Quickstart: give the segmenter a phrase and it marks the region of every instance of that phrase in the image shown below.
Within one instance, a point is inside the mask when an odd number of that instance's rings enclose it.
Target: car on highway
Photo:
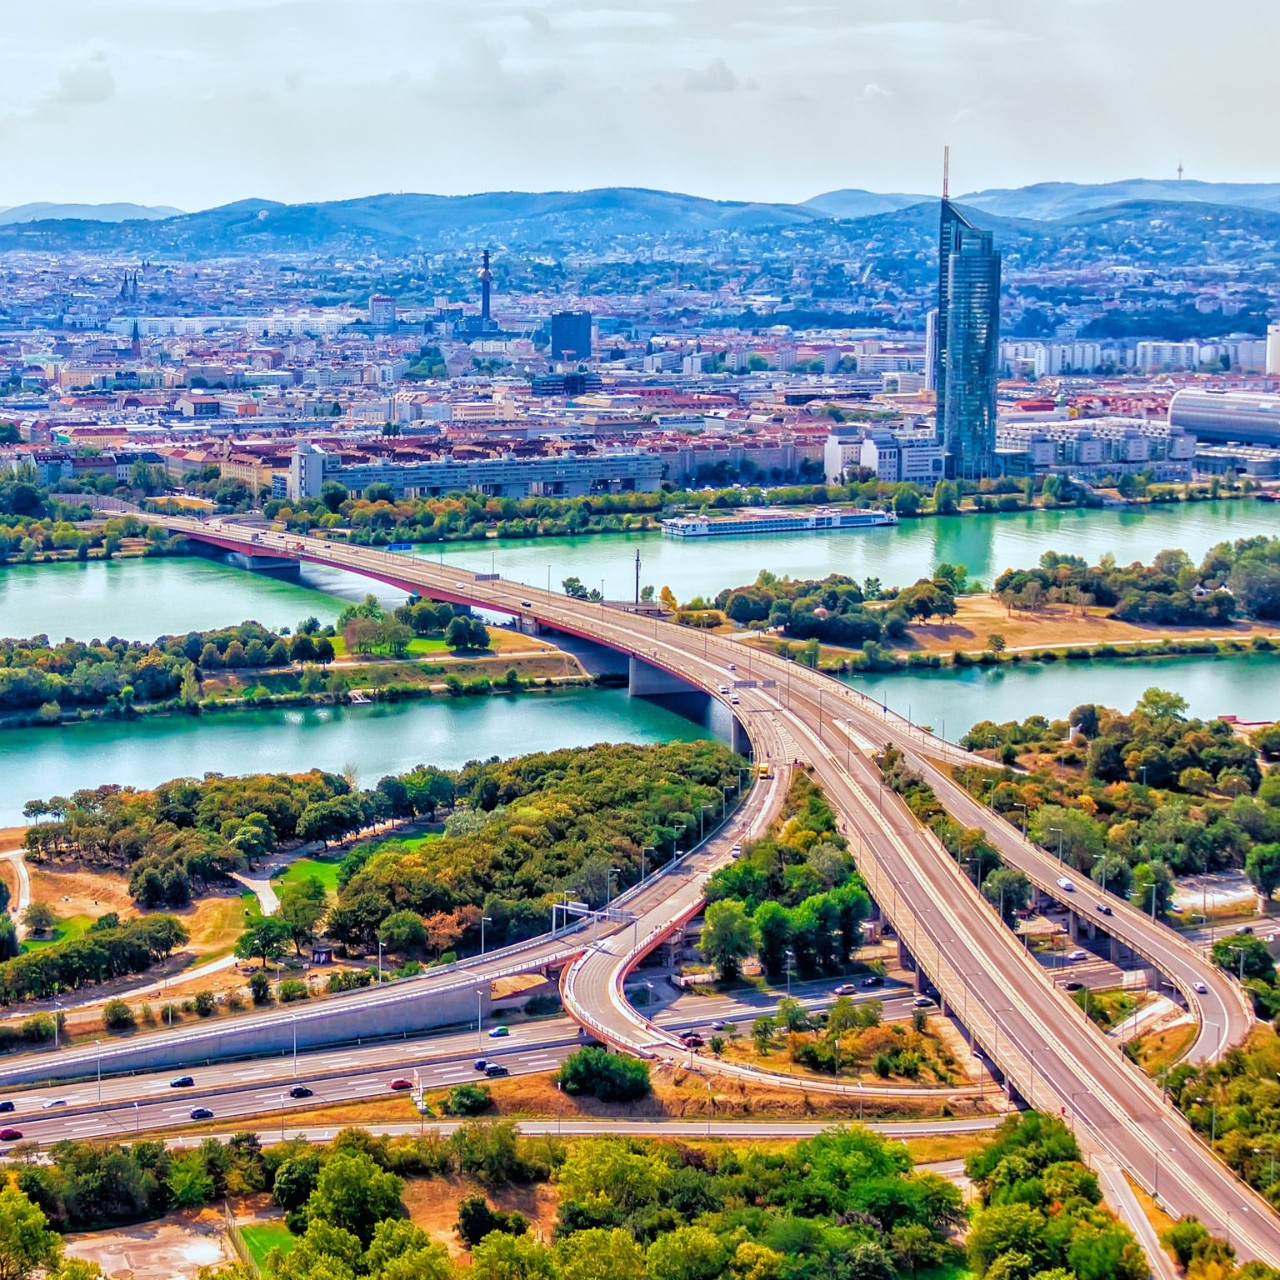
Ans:
[[[485,1070],[485,1074],[487,1078],[503,1077],[509,1076],[510,1072],[508,1067],[499,1063],[490,1063]]]
[[[914,1008],[927,1008],[933,1005],[933,1000],[927,996],[921,995],[914,998],[912,1003]]]
[[[727,664],[727,670],[731,672],[736,672],[737,669],[736,664],[731,662]]]
[[[520,603],[521,607],[528,609],[533,607],[532,602],[528,600],[521,600]]]
[[[857,990],[856,984],[846,983],[837,985],[832,989],[832,993],[837,996],[849,996],[855,994]]]
[[[681,1043],[687,1048],[698,1048],[704,1045],[703,1037],[695,1032],[685,1032],[679,1038]]]
[[[389,1082],[389,1088],[394,1091],[401,1091],[413,1089],[413,1084],[411,1080],[402,1077],[398,1077]]]
[[[501,1038],[510,1036],[510,1029],[505,1025],[500,1025],[492,1028],[488,1034],[490,1038]]]
[[[1063,986],[1066,991],[1077,991],[1083,988],[1084,984],[1078,980],[1070,980],[1063,983]]]
[[[1070,878],[1064,876],[1057,879],[1057,886],[1064,891],[1069,892],[1074,892],[1074,885]]]
[[[6,1113],[15,1111],[15,1104],[10,1100],[0,1101],[0,1113]]]
[[[726,1023],[722,1020],[713,1020],[710,1024],[711,1029],[718,1032],[726,1029]]]
[[[730,852],[732,857],[736,859],[742,855],[743,847],[740,843],[735,843],[731,848]]]
[[[474,1069],[477,1071],[484,1072],[490,1064],[487,1059],[479,1058],[474,1061]]]
[[[1194,990],[1199,994],[1207,994],[1208,990],[1207,985],[1201,981],[1194,982]]]
[[[876,974],[872,974],[862,980],[862,987],[869,988],[879,987],[884,985],[884,978],[880,975]]]
[[[730,691],[728,686],[722,683],[719,687],[719,693],[723,695],[727,695]]]
[[[305,1098],[313,1096],[313,1090],[307,1086],[299,1085],[289,1089],[289,1096],[292,1098]]]
[[[46,1110],[59,1107],[63,1107],[67,1105],[66,1099],[49,1099],[41,1104],[42,1109]]]
[[[1081,949],[1076,949],[1067,953],[1065,958],[1069,962],[1078,962],[1088,959],[1088,953]]]
[[[170,1088],[177,1088],[192,1087],[194,1084],[193,1076],[187,1075],[170,1080]]]
[[[214,1114],[210,1108],[201,1106],[191,1109],[189,1115],[192,1120],[201,1120],[213,1118]]]
[[[14,1142],[22,1139],[23,1135],[22,1131],[11,1127],[0,1129],[0,1142]]]
[[[1113,909],[1107,904],[1103,902],[1097,902],[1095,905],[1095,910],[1104,915],[1109,916],[1113,915]]]

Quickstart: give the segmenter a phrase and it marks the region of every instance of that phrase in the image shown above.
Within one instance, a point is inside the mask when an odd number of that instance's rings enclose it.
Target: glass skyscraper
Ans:
[[[975,228],[945,196],[941,205],[939,280],[934,373],[939,431],[946,451],[947,474],[954,479],[980,479],[993,474],[995,465],[996,419],[1001,258],[993,248],[992,233]]]

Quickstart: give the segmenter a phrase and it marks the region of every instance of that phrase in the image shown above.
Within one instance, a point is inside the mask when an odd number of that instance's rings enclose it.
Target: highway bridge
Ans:
[[[177,534],[246,557],[246,563],[295,560],[344,569],[423,596],[476,607],[599,642],[728,703],[756,757],[779,765],[769,785],[754,787],[741,815],[747,833],[762,831],[782,803],[790,762],[804,760],[840,814],[868,887],[915,964],[983,1052],[1029,1105],[1067,1117],[1086,1151],[1125,1169],[1175,1217],[1192,1212],[1240,1253],[1280,1266],[1280,1219],[1211,1153],[1150,1081],[1065,998],[978,893],[964,872],[883,783],[873,756],[889,741],[899,748],[960,824],[982,828],[1008,864],[1022,869],[1043,892],[1085,915],[1104,895],[1112,911],[1104,927],[1119,943],[1146,959],[1176,988],[1201,1023],[1192,1059],[1210,1060],[1246,1036],[1253,1019],[1242,991],[1171,930],[1085,882],[1071,892],[1059,887],[1059,865],[1003,819],[964,793],[941,766],[974,758],[894,715],[875,700],[826,676],[702,632],[488,575],[475,575],[408,555],[214,520],[148,516]],[[645,1019],[621,997],[621,979],[666,932],[698,911],[706,875],[730,855],[728,835],[707,845],[678,875],[655,878],[627,903],[634,920],[584,947],[563,981],[567,1008],[608,1041],[641,1054],[674,1058],[685,1052],[673,1036]],[[497,958],[470,968],[471,981],[507,961]]]

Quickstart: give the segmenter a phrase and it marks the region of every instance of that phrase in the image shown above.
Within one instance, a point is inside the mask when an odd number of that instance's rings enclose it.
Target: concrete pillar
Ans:
[[[731,749],[738,754],[749,757],[751,753],[751,743],[746,729],[736,715],[732,719],[730,741]]]
[[[1109,957],[1112,963],[1117,964],[1120,962],[1124,948],[1119,939],[1112,935],[1109,940]]]
[[[914,960],[901,937],[897,938],[897,963],[899,967],[909,970],[913,970],[916,966]]]
[[[630,658],[628,665],[628,691],[630,696],[637,697],[697,693],[702,691],[679,677],[661,668],[636,658]]]
[[[1079,941],[1079,929],[1080,919],[1076,912],[1070,911],[1067,918],[1067,927],[1068,935],[1073,942]]]

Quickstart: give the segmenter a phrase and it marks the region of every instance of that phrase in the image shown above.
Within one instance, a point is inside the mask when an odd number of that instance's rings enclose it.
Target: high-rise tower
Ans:
[[[482,325],[486,330],[490,327],[491,315],[491,288],[493,276],[490,267],[490,251],[486,248],[482,253],[482,266],[479,276],[482,294],[481,303],[481,319]]]
[[[947,455],[947,474],[955,479],[981,479],[994,473],[995,457],[1001,257],[993,248],[992,233],[975,228],[949,200],[947,165],[945,161],[940,221],[939,272],[935,357],[933,369],[939,430]]]

